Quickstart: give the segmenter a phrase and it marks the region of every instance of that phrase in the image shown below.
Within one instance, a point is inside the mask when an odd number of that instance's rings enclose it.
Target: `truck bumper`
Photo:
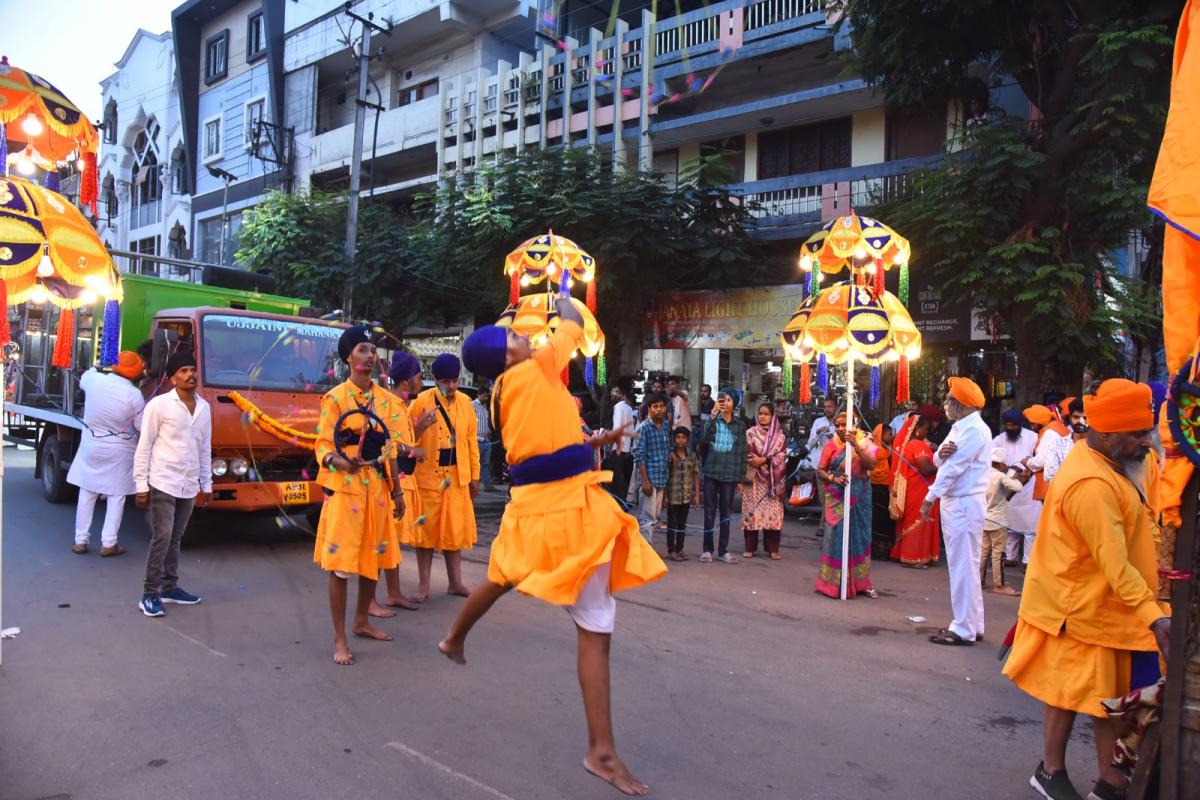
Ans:
[[[214,483],[212,500],[208,507],[213,510],[250,512],[272,510],[300,514],[320,505],[324,497],[321,487],[314,481],[300,481],[283,483],[242,481]]]

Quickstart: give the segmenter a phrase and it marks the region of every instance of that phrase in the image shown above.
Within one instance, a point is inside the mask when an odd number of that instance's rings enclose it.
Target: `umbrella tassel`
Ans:
[[[586,357],[585,361],[584,374],[585,383],[590,390],[595,389],[595,374],[594,359],[591,357]]]
[[[811,402],[811,373],[809,361],[803,361],[800,367],[800,380],[798,400],[801,404],[806,405]]]
[[[885,274],[882,259],[876,259],[874,277],[874,288],[876,295],[881,297],[885,290]]]
[[[596,312],[597,303],[596,292],[596,280],[594,276],[587,284],[586,297],[586,303],[589,310],[594,316]]]
[[[4,124],[0,122],[0,176],[5,176],[7,173],[7,159],[8,153],[6,135],[6,128]]]
[[[909,366],[907,357],[901,356],[898,365],[898,370],[896,396],[896,403],[903,404],[908,402],[910,393],[909,384],[910,380],[909,373]]]
[[[818,359],[818,369],[817,382],[819,391],[823,394],[828,394],[828,366],[826,356],[822,352]]]
[[[605,356],[602,351],[597,357],[597,380],[602,387],[607,385],[607,369]]]
[[[873,411],[877,407],[880,397],[880,370],[879,366],[872,366],[870,374],[870,395],[869,397],[870,407]]]
[[[120,306],[117,300],[111,298],[105,304],[99,362],[101,367],[110,367],[117,363],[119,351],[121,317]]]
[[[87,152],[83,154],[84,168],[81,177],[79,193],[79,203],[81,207],[90,207],[92,217],[97,217],[98,187],[97,165],[95,152]]]
[[[562,273],[562,277],[559,284],[559,297],[570,299],[571,280],[568,271],[564,269]]]
[[[898,296],[902,304],[907,305],[909,301],[909,269],[907,264],[900,266],[898,292]]]
[[[819,268],[814,265],[813,269],[809,272],[807,286],[807,295],[810,297],[816,294],[818,288],[819,280],[818,276]]]
[[[11,338],[11,332],[8,318],[9,314],[8,303],[7,282],[0,278],[0,346],[7,344]],[[0,124],[0,142],[3,142],[3,126]]]
[[[56,339],[52,361],[52,366],[67,368],[71,368],[74,347],[75,331],[73,310],[64,307],[60,313],[56,333]]]
[[[515,269],[510,275],[510,287],[509,304],[514,305],[519,301],[520,293],[520,284],[519,275]]]
[[[45,188],[56,193],[60,192],[60,185],[61,187],[59,176],[56,170],[52,169],[47,172],[43,184]]]
[[[781,389],[784,397],[790,397],[793,389],[793,367],[790,355],[785,355],[782,369],[781,382]]]

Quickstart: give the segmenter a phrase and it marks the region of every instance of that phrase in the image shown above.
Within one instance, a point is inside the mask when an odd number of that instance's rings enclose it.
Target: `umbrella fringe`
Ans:
[[[60,311],[56,332],[56,338],[52,362],[52,366],[70,369],[72,365],[75,337],[74,312],[69,308],[65,308]]]

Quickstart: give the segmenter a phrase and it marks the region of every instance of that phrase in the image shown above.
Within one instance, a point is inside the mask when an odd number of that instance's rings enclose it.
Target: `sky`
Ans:
[[[0,0],[0,55],[7,55],[12,65],[31,71],[53,84],[94,121],[100,119],[102,107],[100,81],[115,72],[114,63],[121,58],[139,27],[156,34],[170,30],[170,13],[182,0]]]

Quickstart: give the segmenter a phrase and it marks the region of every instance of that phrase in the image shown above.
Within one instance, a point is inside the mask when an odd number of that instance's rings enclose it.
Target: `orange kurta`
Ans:
[[[326,495],[318,526],[313,560],[325,570],[356,574],[376,580],[380,569],[396,567],[400,561],[399,544],[393,517],[389,483],[374,467],[364,467],[354,474],[323,466],[327,455],[336,452],[333,429],[342,414],[358,407],[369,407],[387,424],[395,410],[392,404],[396,398],[374,383],[365,394],[347,380],[324,395],[317,431],[316,455],[320,468],[317,478]],[[360,432],[365,418],[355,414],[343,423],[344,429]],[[343,449],[347,456],[357,456],[358,445],[347,445]],[[389,433],[396,436],[389,424]]]
[[[1016,636],[1004,673],[1026,692],[1047,704],[1103,717],[1100,700],[1129,692],[1129,651],[1155,651],[1157,646],[1149,625],[1169,611],[1155,600],[1158,585],[1155,511],[1130,480],[1119,474],[1111,461],[1082,441],[1072,449],[1053,481],[1039,521],[1037,537],[1024,584]],[[1146,484],[1153,484],[1158,478],[1154,454],[1147,458]]]
[[[666,574],[666,566],[640,533],[638,521],[623,511],[600,484],[611,480],[611,472],[592,470],[562,480],[514,487],[491,550],[487,579],[560,606],[575,603],[580,591],[598,567],[611,562],[609,588],[614,592],[648,583]],[[580,443],[579,417],[572,397],[559,377],[577,346],[582,332],[578,324],[563,322],[550,340],[527,360],[501,374],[494,392],[499,408],[499,423],[509,464],[518,464],[533,456],[546,454]]]
[[[410,407],[410,419],[415,423],[426,411],[435,410],[436,421],[424,431],[418,442],[424,453],[424,459],[418,463],[415,478],[425,519],[424,525],[415,526],[404,542],[415,547],[456,551],[471,548],[476,542],[476,522],[470,488],[471,481],[478,481],[480,472],[476,416],[470,400],[465,394],[456,391],[453,400],[446,400],[435,386],[423,392],[415,398]],[[438,450],[454,446],[458,464],[448,467],[439,467]],[[453,426],[454,440],[452,445],[450,428],[438,408],[440,403]]]
[[[410,473],[401,473],[399,481],[404,494],[405,512],[402,518],[396,521],[397,535],[400,543],[412,546],[415,536],[415,528],[424,524],[422,504],[414,475]],[[385,420],[395,440],[406,447],[417,447],[418,445],[408,403],[398,394],[392,393],[393,413]]]

